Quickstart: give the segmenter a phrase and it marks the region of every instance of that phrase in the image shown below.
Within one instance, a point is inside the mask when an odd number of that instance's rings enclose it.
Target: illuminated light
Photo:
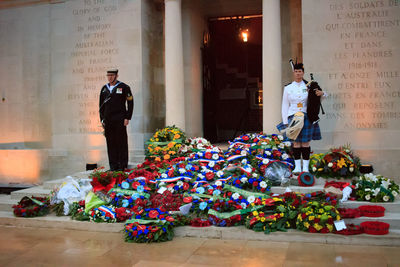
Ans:
[[[241,38],[243,42],[247,42],[249,37],[249,30],[247,29],[243,30],[242,30],[240,34]]]
[[[100,162],[102,157],[102,153],[101,150],[90,150],[89,152],[88,150],[87,161],[90,163]]]
[[[105,145],[105,138],[103,134],[91,134],[87,136],[88,140],[88,145],[91,147],[97,147],[101,146],[104,147]]]
[[[22,183],[31,184],[38,183],[40,179],[41,160],[39,159],[43,158],[43,151],[35,150],[0,150],[0,179],[2,183]]]

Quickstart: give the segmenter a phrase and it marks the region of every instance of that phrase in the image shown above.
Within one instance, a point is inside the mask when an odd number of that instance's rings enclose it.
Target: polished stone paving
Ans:
[[[163,267],[176,266],[317,266],[375,266],[400,266],[400,247],[340,245],[286,242],[278,242],[212,239],[200,238],[183,238],[177,237],[171,242],[147,244],[124,243],[122,233],[89,232],[70,230],[39,228],[24,228],[0,226],[0,266],[142,266],[146,267],[159,266]]]

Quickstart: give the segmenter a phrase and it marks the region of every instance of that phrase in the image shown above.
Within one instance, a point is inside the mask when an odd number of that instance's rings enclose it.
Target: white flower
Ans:
[[[221,186],[222,185],[222,181],[219,181],[219,180],[215,182],[216,187],[217,186]],[[217,176],[218,174],[218,173],[221,171],[217,172]]]
[[[232,196],[233,199],[236,200],[240,197],[240,194],[236,193],[235,192]]]
[[[199,172],[198,177],[201,179],[203,179],[205,176],[200,173]]]
[[[246,150],[242,150],[241,152],[241,156],[246,156],[247,155],[247,151]]]
[[[202,152],[197,152],[197,154],[200,158],[203,154]]]
[[[284,144],[282,143],[281,143],[277,146],[282,149],[284,148]]]
[[[244,177],[240,179],[241,183],[246,183],[248,179],[245,177]]]
[[[390,197],[389,199],[389,196],[385,195],[383,198],[383,199],[385,202],[389,201]]]
[[[390,184],[390,182],[386,180],[384,180],[381,182],[381,187],[382,185],[385,189],[389,189],[388,188]]]
[[[222,177],[224,174],[224,172],[220,170],[221,171],[219,171],[216,173],[218,177]],[[222,184],[222,183],[221,182],[221,184]]]
[[[285,144],[284,145],[287,147],[291,147],[291,142],[287,141],[283,143]]]
[[[369,188],[365,188],[365,191],[371,191],[371,189]]]
[[[178,186],[182,186],[183,184],[183,182],[182,181],[178,181],[177,184]]]
[[[377,196],[380,191],[380,188],[377,188],[373,190],[373,195],[376,196]]]
[[[315,172],[317,170],[316,167],[312,167],[313,172]]]
[[[157,193],[162,194],[164,193],[165,190],[166,192],[167,188],[166,187],[162,187],[158,189]]]
[[[285,160],[288,158],[288,154],[284,153],[283,155],[282,153],[282,159]]]
[[[208,166],[212,168],[215,166],[215,163],[216,162],[212,161],[208,163]]]
[[[243,209],[245,209],[247,206],[245,202],[243,202],[240,204]]]
[[[353,166],[352,168],[351,166],[349,169],[350,172],[353,172],[354,170]]]
[[[182,146],[181,151],[183,152],[187,152],[188,150],[187,146]]]
[[[162,175],[161,173],[161,178],[167,178],[169,176],[165,173],[163,173]]]
[[[254,178],[258,177],[258,174],[256,173],[252,173],[252,177],[254,177]]]
[[[204,148],[203,144],[198,144],[197,147],[199,149],[204,149]]]
[[[253,203],[255,201],[255,197],[256,196],[252,195],[248,197],[247,200],[249,203]]]
[[[365,198],[368,202],[371,198],[371,197],[369,194],[365,196]]]
[[[270,151],[266,151],[265,153],[268,157],[269,155],[270,157],[271,153]]]
[[[356,189],[358,189],[359,185],[359,183],[356,183],[355,188]]]
[[[186,169],[182,168],[179,168],[179,173],[183,174],[184,173],[186,172]]]
[[[282,135],[278,135],[278,139],[282,141],[283,140],[283,136]]]
[[[333,165],[333,163],[331,161],[329,164],[328,162],[328,167],[332,167]]]
[[[260,187],[263,188],[267,188],[267,183],[265,181],[261,181],[260,183]]]
[[[166,184],[164,182],[160,182],[159,185],[160,186],[162,186]]]
[[[247,164],[247,159],[244,159],[240,162],[243,164]]]
[[[212,159],[217,160],[219,159],[219,154],[215,153],[212,155]]]
[[[172,193],[174,192],[174,188],[172,187],[168,187],[170,188],[166,189]]]
[[[219,152],[219,148],[217,147],[213,147],[212,150],[214,152]]]
[[[399,194],[395,191],[392,191],[392,195],[395,197]]]
[[[263,159],[262,163],[265,165],[269,163],[269,159]]]

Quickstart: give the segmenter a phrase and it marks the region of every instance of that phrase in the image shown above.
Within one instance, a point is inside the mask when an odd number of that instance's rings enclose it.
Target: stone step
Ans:
[[[368,221],[377,221],[384,222],[390,224],[390,229],[395,230],[400,230],[400,214],[398,213],[385,213],[385,216],[381,217],[367,217],[363,216],[358,218],[346,219],[343,220],[348,224],[354,224],[359,225],[363,222]]]
[[[20,200],[12,199],[11,196],[12,195],[2,194],[0,196],[0,211],[7,211],[9,212],[13,210],[12,207],[14,205],[16,205],[19,201]]]
[[[51,189],[44,188],[42,184],[41,186],[36,186],[31,188],[15,191],[11,192],[11,199],[14,199],[19,201],[22,197],[27,196],[32,197],[30,196],[44,197],[48,196],[51,192]]]
[[[272,186],[271,188],[271,192],[277,194],[281,194],[285,193],[286,188],[291,188],[289,189],[293,192],[305,193],[305,194],[317,191],[321,191],[325,188],[324,187],[323,185],[315,185],[311,187],[295,186],[291,185],[287,187],[276,186]]]
[[[380,236],[375,236],[366,234],[350,236],[345,236],[334,234],[317,234],[307,233],[292,229],[287,232],[276,232],[269,234],[265,234],[247,229],[243,226],[233,227],[197,227],[184,226],[175,228],[175,236],[180,237],[214,238],[214,239],[275,241],[320,243],[331,244],[364,245],[400,246],[400,230],[390,230],[389,234]],[[120,232],[123,228],[123,223],[105,223],[83,222],[72,220],[66,216],[62,216],[58,217],[52,214],[44,217],[24,218],[16,217],[10,212],[0,211],[0,225],[10,225],[18,227],[53,228],[73,230],[100,232]]]
[[[84,222],[73,220],[68,216],[57,216],[54,214],[50,214],[46,216],[42,217],[35,217],[29,218],[15,217],[12,212],[0,211],[0,225],[9,225],[19,227],[26,227],[49,228],[55,228],[73,230],[91,231],[100,232],[120,232],[123,228],[123,223],[104,223]]]
[[[385,207],[386,210],[385,211],[386,213],[390,212],[391,213],[399,213],[400,215],[400,201],[397,197],[394,202],[381,202],[377,203],[362,201],[353,201],[341,202],[339,206],[343,208],[349,208],[354,209],[360,207],[358,206],[367,205],[381,206]]]

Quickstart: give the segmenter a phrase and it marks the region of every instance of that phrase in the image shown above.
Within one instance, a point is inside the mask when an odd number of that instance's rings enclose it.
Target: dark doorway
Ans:
[[[205,44],[203,50],[203,115],[204,137],[212,142],[231,140],[238,135],[248,132],[262,132],[262,19],[260,15],[254,16],[245,16],[210,19],[208,23],[209,35],[205,37]],[[247,42],[243,39],[247,33]]]

